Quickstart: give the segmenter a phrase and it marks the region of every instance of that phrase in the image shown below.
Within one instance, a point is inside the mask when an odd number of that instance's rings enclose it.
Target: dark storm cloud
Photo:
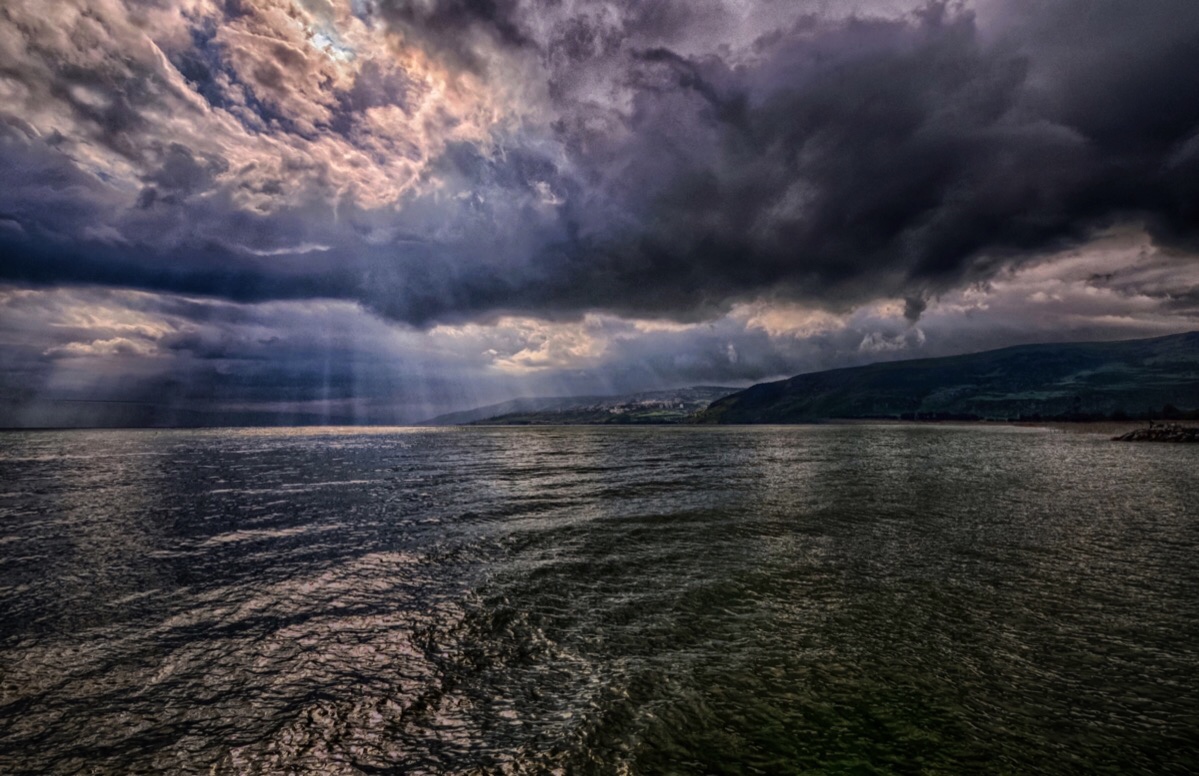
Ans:
[[[761,297],[799,300],[842,309],[877,298],[905,299],[905,317],[917,321],[931,297],[1122,220],[1142,220],[1160,244],[1195,248],[1199,240],[1199,5],[1188,0],[1133,4],[1113,0],[1007,1],[988,4],[985,26],[968,8],[934,2],[904,16],[831,18],[765,2],[769,33],[718,43],[739,16],[725,3],[585,3],[567,13],[559,2],[456,1],[355,3],[357,12],[447,66],[519,101],[520,120],[497,124],[488,139],[451,137],[437,148],[394,207],[355,201],[373,190],[338,180],[361,169],[331,152],[282,154],[274,167],[233,157],[226,144],[163,130],[187,83],[212,111],[228,111],[260,138],[344,141],[368,159],[418,158],[425,143],[374,138],[363,118],[372,109],[412,113],[424,89],[416,76],[367,66],[339,87],[335,69],[312,63],[302,43],[268,39],[261,21],[235,42],[213,43],[220,25],[192,31],[190,43],[170,50],[174,81],[160,56],[132,56],[94,68],[74,63],[30,33],[6,75],[65,101],[79,137],[45,135],[10,119],[0,155],[9,176],[0,207],[0,279],[44,283],[98,283],[254,300],[311,296],[354,299],[391,318],[420,325],[514,312],[566,318],[587,310],[694,321],[717,316],[735,302]],[[84,141],[115,151],[136,170],[136,190],[124,190],[87,169]],[[460,120],[433,114],[448,137]],[[253,17],[254,3],[224,21]],[[83,52],[103,44],[81,38]]]
[[[617,67],[633,107],[622,115],[602,114],[564,88],[555,90],[558,139],[570,153],[568,169],[540,171],[568,196],[560,210],[561,238],[541,247],[521,265],[457,278],[417,306],[402,295],[377,306],[389,314],[418,322],[499,308],[543,311],[591,309],[692,319],[714,315],[732,300],[772,292],[837,306],[888,295],[907,299],[907,317],[917,320],[929,295],[982,276],[1004,262],[1076,240],[1121,218],[1147,218],[1154,235],[1166,243],[1187,243],[1199,232],[1196,190],[1199,134],[1199,5],[1174,1],[1135,9],[1123,3],[1017,4],[1001,10],[1023,19],[986,40],[971,13],[934,3],[908,18],[825,21],[810,16],[756,42],[752,55],[730,62],[716,54],[688,58],[663,47],[637,49],[592,44],[612,28],[569,19],[556,40],[580,66]],[[517,159],[508,173],[455,163],[471,190],[496,193],[528,186]],[[573,75],[551,71],[551,86]],[[624,34],[636,29],[624,8]]]
[[[90,284],[175,291],[247,300],[350,295],[359,288],[357,276],[335,266],[314,266],[300,272],[262,259],[250,261],[244,253],[255,245],[269,246],[286,236],[289,241],[304,233],[301,217],[266,217],[238,211],[220,203],[186,204],[187,197],[210,181],[210,164],[198,163],[185,148],[173,147],[149,173],[134,208],[96,178],[80,170],[46,144],[0,124],[0,167],[5,170],[6,184],[0,188],[0,228],[0,259],[0,271],[5,279],[41,285]]]
[[[917,320],[929,295],[988,273],[998,262],[1081,238],[1116,218],[1145,217],[1160,240],[1192,241],[1197,231],[1196,167],[1199,149],[1199,6],[1172,1],[1142,8],[1102,3],[1014,4],[1007,12],[1025,18],[996,39],[984,41],[971,14],[934,3],[908,19],[799,20],[793,27],[757,41],[752,58],[733,64],[716,55],[686,58],[663,47],[620,50],[601,43],[612,27],[570,19],[556,41],[576,64],[617,62],[634,107],[608,131],[592,132],[588,105],[567,95],[557,103],[559,139],[571,152],[573,193],[561,210],[564,239],[544,246],[515,277],[482,273],[451,284],[454,294],[437,294],[408,311],[393,299],[380,309],[416,322],[498,307],[547,311],[599,308],[627,313],[699,318],[768,289],[825,303],[856,303],[882,294],[905,297],[909,319]],[[469,180],[475,190],[524,186],[524,177],[487,171]],[[624,9],[624,34],[638,30]],[[675,25],[690,22],[684,10],[674,10]]]

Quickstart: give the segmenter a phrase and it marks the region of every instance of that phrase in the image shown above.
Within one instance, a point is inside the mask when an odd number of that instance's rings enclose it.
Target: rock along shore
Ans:
[[[1113,441],[1154,442],[1195,443],[1199,443],[1199,427],[1186,427],[1176,424],[1152,424],[1149,428],[1137,429],[1119,436],[1113,437]]]

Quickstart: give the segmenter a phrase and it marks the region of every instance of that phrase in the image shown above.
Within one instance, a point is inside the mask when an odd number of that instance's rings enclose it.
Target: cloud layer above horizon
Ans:
[[[12,407],[39,399],[134,402],[170,396],[182,406],[319,406],[326,416],[388,422],[520,392],[626,390],[701,382],[745,382],[906,352],[937,353],[1033,340],[1146,334],[1195,328],[1199,293],[1199,5],[1186,0],[1133,4],[1111,0],[827,3],[723,0],[393,0],[15,0],[0,7],[0,343],[7,366],[0,391]]]

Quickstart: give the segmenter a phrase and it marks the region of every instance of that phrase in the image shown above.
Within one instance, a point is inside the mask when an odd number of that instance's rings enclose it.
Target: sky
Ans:
[[[1199,4],[1191,0],[975,0],[971,2],[736,0],[5,0],[0,14],[0,426],[280,423],[402,423],[519,396],[619,393],[695,385],[741,386],[803,372],[890,359],[946,355],[1030,342],[1126,339],[1199,329]]]

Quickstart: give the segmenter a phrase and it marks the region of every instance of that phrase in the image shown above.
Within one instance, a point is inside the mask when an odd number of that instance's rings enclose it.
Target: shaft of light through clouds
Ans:
[[[1113,0],[811,3],[487,0],[192,0],[167,4],[140,0],[11,1],[0,8],[0,283],[6,418],[52,417],[63,402],[125,402],[156,407],[281,412],[298,419],[406,422],[452,408],[525,394],[614,392],[700,383],[736,384],[903,354],[941,354],[1027,341],[1132,336],[1195,328],[1199,178],[1199,6],[1186,0],[1134,5]]]

